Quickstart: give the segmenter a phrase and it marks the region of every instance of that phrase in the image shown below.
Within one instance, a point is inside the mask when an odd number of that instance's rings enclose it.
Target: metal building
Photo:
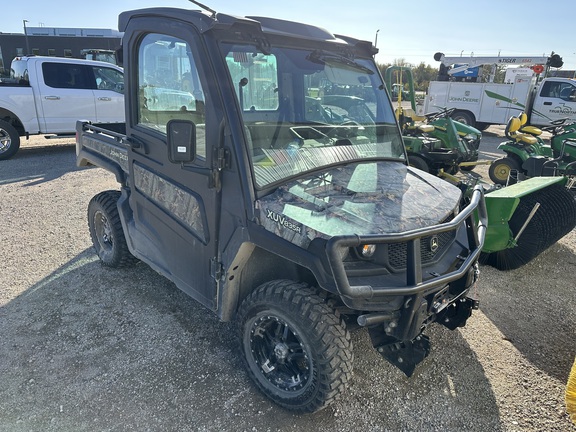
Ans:
[[[9,72],[11,62],[14,57],[30,54],[37,55],[65,57],[82,58],[81,51],[88,49],[97,49],[114,50],[120,46],[122,33],[109,29],[56,28],[52,27],[25,27],[25,33],[0,33],[0,76],[5,75]]]

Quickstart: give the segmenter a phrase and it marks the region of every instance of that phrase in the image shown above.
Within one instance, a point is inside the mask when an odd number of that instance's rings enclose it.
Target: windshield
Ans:
[[[264,53],[251,46],[223,44],[222,48],[242,113],[255,181],[258,188],[274,185],[299,175],[326,167],[367,160],[405,160],[405,154],[392,109],[382,85],[382,81],[372,59],[352,59],[330,51],[277,48],[271,48],[269,53]]]

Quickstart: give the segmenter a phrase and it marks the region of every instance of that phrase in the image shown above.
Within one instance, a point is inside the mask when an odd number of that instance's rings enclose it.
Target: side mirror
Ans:
[[[172,119],[167,124],[167,140],[169,160],[174,163],[179,163],[190,162],[195,158],[196,146],[196,129],[195,125],[192,121],[177,119]]]

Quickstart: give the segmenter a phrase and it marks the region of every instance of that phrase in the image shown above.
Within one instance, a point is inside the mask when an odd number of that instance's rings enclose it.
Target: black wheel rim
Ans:
[[[105,251],[111,251],[113,247],[113,238],[111,229],[110,224],[107,217],[101,211],[97,211],[94,216],[94,226],[96,237],[101,249]]]
[[[303,389],[311,379],[312,373],[312,362],[299,336],[289,324],[278,317],[265,315],[254,320],[250,330],[250,347],[253,358],[264,379],[271,385],[280,390],[288,392],[297,392]]]

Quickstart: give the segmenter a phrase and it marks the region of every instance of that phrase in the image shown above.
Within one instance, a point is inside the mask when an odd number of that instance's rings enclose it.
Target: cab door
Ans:
[[[567,118],[572,120],[576,120],[576,86],[571,80],[563,79],[554,79],[550,78],[544,81],[537,96],[534,101],[531,119],[531,124],[542,125],[549,125],[549,121]]]
[[[215,261],[216,254],[219,193],[210,185],[212,148],[219,140],[218,126],[223,118],[219,98],[207,91],[217,92],[214,80],[205,80],[208,74],[204,68],[209,62],[202,58],[196,34],[185,24],[171,23],[169,34],[143,30],[137,37],[138,42],[128,47],[125,73],[131,77],[129,88],[127,134],[132,148],[129,152],[129,184],[131,191],[129,202],[134,222],[129,228],[132,248],[141,259],[176,283],[178,287],[209,308],[216,309],[217,282],[218,265]],[[194,160],[184,163],[177,163],[170,160],[167,144],[167,124],[172,118],[194,122],[196,147]],[[188,81],[184,86],[184,78],[191,75],[196,88],[190,90]],[[143,28],[157,28],[154,21],[149,27],[143,23]]]
[[[39,94],[40,102],[39,107],[42,112],[40,116],[44,133],[74,133],[77,120],[84,120],[97,121],[93,87],[89,67],[80,63],[48,62],[36,62],[37,75],[44,78],[39,81]]]
[[[95,85],[94,94],[95,105],[97,122],[102,123],[124,122],[125,113],[124,96],[124,85],[123,72],[112,67],[99,66],[91,66],[91,68]]]

